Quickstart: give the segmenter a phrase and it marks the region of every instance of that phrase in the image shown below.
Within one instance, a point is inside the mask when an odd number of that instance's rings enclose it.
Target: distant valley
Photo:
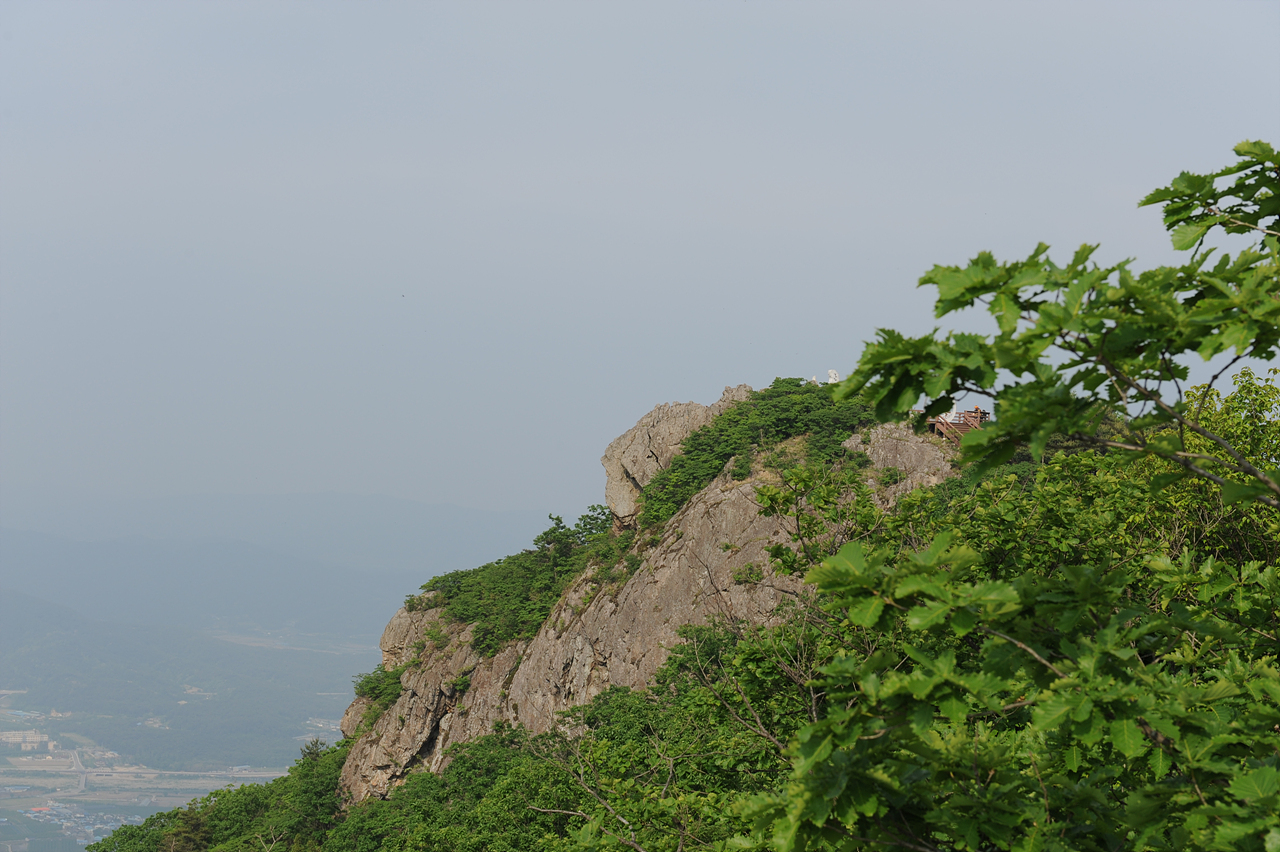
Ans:
[[[167,501],[125,501],[24,507],[23,512],[6,511],[0,537],[0,731],[34,727],[67,746],[95,744],[151,768],[173,770],[224,770],[229,766],[284,767],[294,760],[301,742],[315,735],[332,742],[339,736],[332,727],[351,698],[351,677],[378,664],[377,641],[388,616],[387,603],[403,597],[435,574],[479,564],[521,548],[545,519],[541,513],[488,512],[378,498],[331,496],[317,497],[196,497]]]

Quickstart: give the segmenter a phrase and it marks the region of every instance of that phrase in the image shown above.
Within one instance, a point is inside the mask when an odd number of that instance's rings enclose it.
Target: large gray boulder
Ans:
[[[720,400],[708,407],[694,402],[660,404],[641,418],[636,425],[610,443],[601,459],[606,472],[605,501],[621,526],[632,525],[639,512],[637,501],[641,491],[657,472],[669,466],[685,438],[709,422],[734,403],[749,398],[753,388],[745,384],[726,388]]]
[[[873,470],[897,469],[902,477],[896,484],[884,485],[874,483],[873,498],[883,509],[892,506],[900,496],[917,488],[936,485],[957,473],[951,464],[957,455],[955,448],[943,439],[927,433],[917,435],[908,424],[899,422],[881,424],[854,435],[842,444],[848,450],[865,452],[870,459]]]

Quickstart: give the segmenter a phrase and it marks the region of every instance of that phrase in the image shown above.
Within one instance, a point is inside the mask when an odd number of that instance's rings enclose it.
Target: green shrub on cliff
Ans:
[[[870,407],[857,398],[834,402],[828,387],[794,379],[777,378],[767,389],[756,391],[686,438],[670,466],[654,475],[640,495],[643,508],[638,522],[642,529],[665,523],[695,494],[717,477],[732,458],[735,462],[732,473],[735,479],[745,479],[751,472],[751,458],[757,450],[765,450],[789,438],[805,435],[805,457],[814,464],[828,464],[848,454],[841,444],[857,430],[874,422]]]
[[[400,679],[408,664],[387,669],[381,664],[370,672],[353,678],[355,696],[367,699],[370,703],[364,717],[365,726],[371,726],[389,708],[396,702],[403,690],[403,686]]]
[[[569,528],[559,516],[549,516],[553,524],[534,539],[532,548],[473,569],[454,572],[434,578],[422,586],[423,596],[434,595],[429,605],[442,606],[446,617],[457,623],[474,624],[471,646],[485,655],[492,655],[509,642],[532,637],[541,626],[569,583],[590,565],[612,566],[621,560],[631,542],[630,534],[614,535],[611,530],[612,516],[606,507],[597,505],[592,507]]]
[[[86,852],[241,852],[266,849],[318,850],[334,827],[342,821],[344,804],[339,789],[339,777],[350,746],[346,741],[330,748],[319,740],[309,742],[287,774],[266,784],[252,784],[216,790],[189,803],[186,807],[150,816],[141,826],[123,826],[104,839],[86,847]]]

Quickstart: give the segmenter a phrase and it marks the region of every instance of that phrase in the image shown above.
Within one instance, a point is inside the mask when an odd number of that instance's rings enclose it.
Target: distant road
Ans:
[[[199,772],[195,771],[171,771],[146,768],[139,769],[135,768],[121,769],[104,768],[100,769],[95,768],[92,772],[96,777],[114,775],[143,777],[166,776],[188,776],[242,778],[259,778],[274,779],[286,775],[287,771],[244,771],[240,772],[220,771]]]
[[[172,771],[153,769],[144,767],[110,768],[95,768],[91,770],[84,766],[76,749],[69,749],[72,764],[70,768],[53,769],[35,766],[18,768],[18,771],[61,772],[74,771],[78,777],[78,784],[74,789],[60,792],[56,795],[68,797],[83,795],[86,789],[88,776],[92,773],[94,777],[104,779],[114,777],[141,779],[179,776],[188,777],[225,778],[249,782],[260,782],[274,779],[287,773],[282,770],[235,771],[227,770],[206,772],[190,771]],[[5,847],[5,841],[0,841],[0,852],[10,852]]]
[[[73,765],[79,776],[79,783],[77,788],[72,795],[77,795],[83,793],[86,786],[87,772],[80,759],[78,753],[78,749],[72,749]]]

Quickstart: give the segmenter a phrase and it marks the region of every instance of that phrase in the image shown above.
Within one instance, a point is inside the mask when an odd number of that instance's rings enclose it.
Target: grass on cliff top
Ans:
[[[611,567],[620,561],[633,540],[630,534],[616,535],[611,531],[612,515],[605,506],[593,506],[570,528],[557,516],[549,516],[553,525],[535,538],[532,548],[474,569],[453,572],[434,578],[421,587],[424,593],[435,593],[434,605],[442,606],[446,617],[455,622],[474,625],[471,647],[490,657],[510,641],[530,638],[535,635],[570,582],[592,563]],[[421,596],[410,596],[405,605],[411,610],[424,605]]]
[[[710,423],[690,434],[669,467],[658,472],[641,492],[642,511],[637,522],[642,529],[659,526],[669,520],[694,495],[707,486],[733,459],[733,478],[741,480],[750,476],[752,455],[757,451],[766,450],[789,438],[805,435],[805,459],[815,464],[831,464],[847,454],[841,444],[857,430],[875,422],[872,407],[857,398],[835,403],[827,386],[808,383],[802,379],[778,378],[767,388],[753,392],[749,398],[730,407]]]

